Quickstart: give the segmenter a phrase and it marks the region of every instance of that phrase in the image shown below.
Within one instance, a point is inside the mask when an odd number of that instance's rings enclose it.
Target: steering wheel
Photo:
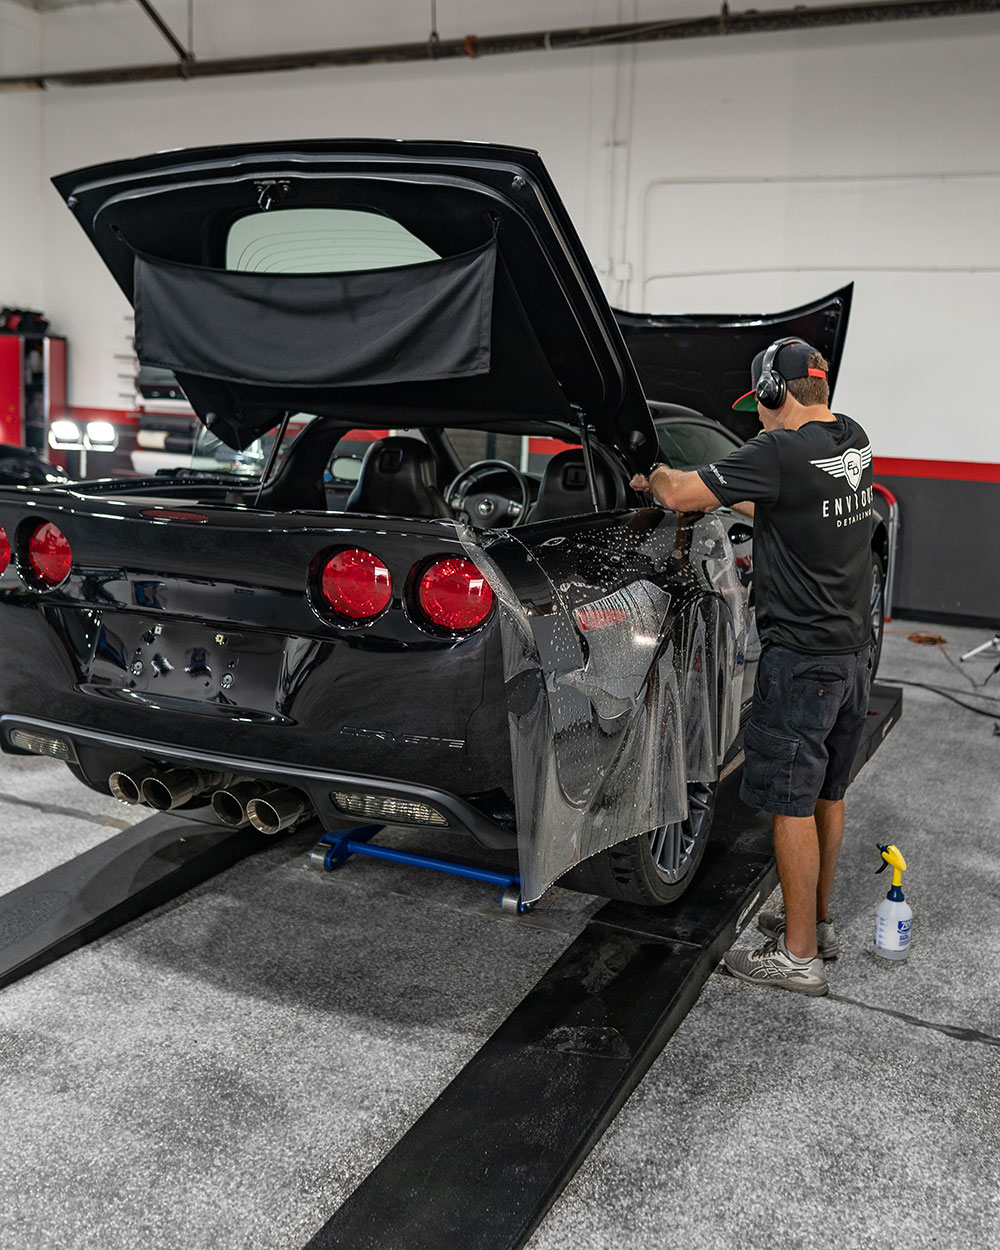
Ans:
[[[446,487],[443,497],[455,512],[456,518],[479,529],[490,529],[523,524],[531,501],[530,487],[524,474],[511,463],[500,460],[483,460],[471,464]],[[497,472],[504,472],[513,478],[519,493],[519,499],[513,499],[496,491],[483,488],[482,481]]]

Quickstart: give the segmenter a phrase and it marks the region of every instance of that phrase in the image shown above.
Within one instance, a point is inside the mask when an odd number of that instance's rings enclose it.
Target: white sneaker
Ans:
[[[775,938],[755,950],[744,949],[728,951],[724,957],[724,963],[733,976],[750,983],[781,988],[812,996],[824,995],[830,990],[822,959],[818,956],[803,961],[789,953],[782,938]]]
[[[820,958],[827,960],[836,959],[841,952],[841,943],[836,933],[833,918],[818,922],[816,927],[817,945]],[[757,927],[764,936],[772,939],[783,938],[786,930],[786,916],[779,912],[760,912],[757,919]]]

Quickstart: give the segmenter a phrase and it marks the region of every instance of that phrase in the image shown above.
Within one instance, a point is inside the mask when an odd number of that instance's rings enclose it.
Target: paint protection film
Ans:
[[[502,639],[523,898],[532,901],[576,863],[612,845],[687,817],[687,785],[715,781],[725,752],[738,731],[747,626],[744,597],[723,522],[718,516],[679,516],[650,507],[625,514],[574,518],[573,533],[554,533],[548,524],[465,542],[470,557],[481,567],[497,596]]]

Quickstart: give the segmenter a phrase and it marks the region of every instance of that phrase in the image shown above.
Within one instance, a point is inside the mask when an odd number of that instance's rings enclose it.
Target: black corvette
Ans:
[[[684,889],[703,851],[719,776],[736,765],[758,649],[750,604],[750,529],[731,513],[672,515],[632,493],[628,479],[660,456],[648,399],[675,399],[717,418],[743,389],[752,352],[783,333],[807,334],[837,367],[851,290],[781,317],[672,319],[613,314],[542,163],[532,151],[470,144],[310,141],[161,154],[63,175],[55,183],[135,308],[139,359],[175,373],[215,449],[189,469],[138,479],[0,488],[0,645],[0,741],[4,750],[60,757],[86,785],[160,809],[212,805],[220,820],[276,832],[315,812],[330,830],[370,822],[464,831],[487,846],[517,848],[523,899],[534,900],[559,877],[607,895],[658,904]],[[541,475],[528,472],[524,440],[559,440]]]

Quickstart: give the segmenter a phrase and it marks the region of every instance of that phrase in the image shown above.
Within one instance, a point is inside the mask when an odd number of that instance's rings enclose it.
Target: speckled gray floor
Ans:
[[[585,897],[555,890],[534,915],[518,922],[496,910],[490,888],[381,864],[355,863],[325,878],[305,866],[308,839],[292,838],[148,917],[0,993],[0,1244],[7,1250],[59,1249],[288,1250],[301,1246],[467,1060],[583,925],[595,905]],[[1000,1243],[1000,933],[994,919],[1000,888],[1000,741],[989,722],[922,690],[907,688],[905,716],[855,784],[836,900],[846,945],[829,999],[807,1000],[714,976],[657,1063],[530,1242],[531,1250],[771,1247],[994,1247]],[[0,757],[0,892],[11,888],[123,828],[134,813],[82,788],[57,763]],[[898,841],[911,864],[905,885],[916,916],[913,954],[903,967],[878,966],[866,952],[875,908],[888,876],[875,877],[875,841]],[[907,643],[908,623],[888,637],[882,674],[960,687],[967,682],[938,651]],[[987,636],[986,632],[928,626],[945,635],[953,657]],[[967,667],[980,682],[992,665],[984,658]]]

